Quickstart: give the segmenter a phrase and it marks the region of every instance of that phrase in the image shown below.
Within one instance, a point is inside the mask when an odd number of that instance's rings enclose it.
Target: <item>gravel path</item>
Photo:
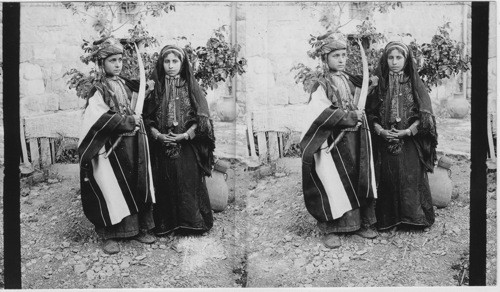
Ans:
[[[33,185],[23,184],[21,203],[23,288],[73,288],[212,287],[295,287],[326,286],[330,287],[401,286],[454,286],[467,283],[466,271],[469,234],[469,204],[468,196],[470,163],[456,158],[453,168],[454,199],[447,208],[436,210],[436,224],[425,231],[402,230],[381,233],[377,239],[369,240],[353,235],[341,236],[342,248],[332,250],[323,247],[314,220],[305,209],[301,189],[300,158],[286,158],[279,161],[275,171],[264,173],[260,171],[246,171],[243,165],[233,164],[228,181],[231,191],[235,192],[235,201],[223,212],[215,214],[214,228],[204,236],[171,236],[158,238],[156,244],[146,245],[132,240],[119,242],[122,250],[119,254],[110,256],[103,253],[92,226],[82,214],[78,179],[53,176],[48,181]],[[496,175],[490,173],[487,214],[488,234],[487,285],[496,285]],[[3,241],[0,246],[3,251]]]

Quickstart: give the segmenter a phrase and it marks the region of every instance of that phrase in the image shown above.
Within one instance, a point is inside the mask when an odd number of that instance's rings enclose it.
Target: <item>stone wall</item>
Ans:
[[[272,109],[274,121],[284,120],[290,130],[298,130],[300,126],[300,115],[308,98],[301,85],[294,82],[294,73],[289,70],[299,62],[314,67],[318,62],[309,58],[306,53],[310,48],[307,41],[311,33],[317,35],[325,31],[319,22],[323,9],[339,4],[333,2],[301,3],[269,2],[240,2],[236,4],[236,15],[231,15],[231,2],[210,2],[206,3],[176,2],[176,11],[159,18],[148,17],[143,21],[149,32],[158,39],[161,45],[173,42],[175,37],[186,36],[193,46],[203,45],[217,27],[231,24],[231,20],[235,18],[237,43],[242,46],[241,56],[248,59],[247,74],[236,78],[236,99],[245,112]],[[82,17],[71,12],[58,3],[23,3],[21,11],[21,115],[37,126],[44,124],[51,128],[51,136],[64,135],[73,136],[77,133],[83,101],[77,98],[74,90],[69,90],[66,83],[68,77],[63,77],[64,72],[72,68],[89,70],[80,60],[82,39],[94,39],[96,34],[92,29],[90,21],[82,22]],[[402,32],[409,32],[420,42],[430,41],[438,25],[451,20],[453,28],[452,37],[458,40],[464,38],[462,30],[471,20],[464,21],[463,5],[452,3],[404,3],[402,7],[385,14],[375,13],[375,24],[378,30],[390,36]],[[363,18],[366,13],[353,6],[345,10],[341,22],[345,22],[351,17]],[[219,96],[227,91],[225,85],[208,95],[209,103],[213,106]],[[120,36],[125,35],[130,26],[126,25],[114,34]],[[449,94],[450,88],[433,92],[439,96],[439,91]],[[161,50],[160,46],[150,50]],[[426,15],[426,17],[414,17],[417,15]],[[58,127],[64,121],[65,127]]]
[[[245,36],[238,35],[238,42],[244,45],[244,53],[249,62],[248,71],[244,77],[243,94],[238,94],[238,100],[246,99],[248,107],[261,118],[267,116],[261,111],[268,111],[268,118],[263,123],[259,121],[258,125],[270,124],[274,128],[300,130],[300,115],[308,98],[301,85],[294,82],[294,73],[289,70],[296,64],[301,62],[312,67],[317,66],[318,62],[309,58],[306,53],[311,48],[307,42],[310,34],[317,35],[324,32],[319,22],[322,10],[327,6],[334,6],[338,3],[320,3],[313,5],[302,5],[298,3],[242,3],[238,4]],[[404,2],[403,7],[384,13],[374,12],[374,24],[378,30],[387,36],[389,40],[396,39],[399,33],[411,33],[419,43],[430,42],[438,27],[447,21],[451,22],[452,27],[451,38],[469,43],[470,20],[464,12],[464,5],[453,3],[442,3]],[[453,79],[436,89],[431,94],[437,108],[443,104],[442,99],[449,99],[456,90],[456,80]],[[346,10],[341,23],[351,18],[366,18],[366,12],[356,10],[356,6]],[[343,33],[353,33],[360,19],[351,22],[343,28]],[[243,30],[238,22],[238,31]],[[426,17],[416,17],[416,15],[426,15]]]
[[[42,125],[51,128],[43,134],[54,138],[60,135],[74,137],[78,135],[79,124],[81,117],[81,109],[84,104],[82,99],[77,98],[75,90],[69,90],[67,84],[68,76],[63,77],[64,73],[73,67],[86,72],[91,68],[80,61],[82,39],[94,39],[98,36],[91,26],[93,19],[80,15],[76,15],[58,3],[23,3],[21,11],[21,62],[20,66],[21,100],[21,116],[25,118],[27,123],[26,136],[39,135],[38,130]],[[194,47],[204,45],[215,29],[221,26],[230,24],[230,3],[211,3],[207,13],[207,5],[199,3],[176,3],[176,11],[165,14],[161,17],[148,17],[144,19],[143,23],[151,34],[159,41],[160,47],[152,47],[149,51],[159,51],[163,45],[170,43],[183,44],[173,40],[177,37],[184,36],[191,42]],[[132,24],[114,23],[114,27],[120,28],[112,34],[118,37],[127,36]],[[209,91],[208,100],[213,104],[219,92]],[[74,115],[73,119],[67,118]]]

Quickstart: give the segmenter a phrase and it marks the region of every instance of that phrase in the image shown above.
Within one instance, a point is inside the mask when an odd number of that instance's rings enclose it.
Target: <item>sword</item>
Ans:
[[[357,106],[359,110],[364,110],[368,93],[369,76],[368,67],[368,63],[366,55],[363,47],[359,38],[357,42],[360,48],[360,53],[362,58],[363,70],[363,78],[361,90],[360,95]],[[329,147],[326,152],[327,153],[331,152],[332,149],[338,144],[345,134],[346,130],[342,130],[339,134],[334,141]],[[358,122],[355,128],[356,130],[361,126],[362,122]]]
[[[145,97],[145,90],[146,84],[145,69],[142,58],[140,52],[140,51],[136,43],[134,43],[134,46],[138,57],[138,61],[140,81],[137,101],[135,107],[134,111],[137,115],[137,113],[142,113]],[[104,158],[108,158],[109,156],[114,150],[118,145],[122,139],[122,136],[119,136],[115,141],[111,148],[108,151],[105,155]],[[136,126],[136,132],[139,128],[139,126]]]

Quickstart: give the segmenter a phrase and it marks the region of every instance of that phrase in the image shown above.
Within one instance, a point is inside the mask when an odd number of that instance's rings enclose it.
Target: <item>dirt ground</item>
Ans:
[[[225,211],[215,214],[214,229],[202,236],[171,236],[158,238],[157,243],[148,246],[132,240],[120,242],[122,252],[111,256],[104,254],[92,226],[83,215],[79,194],[79,184],[76,177],[52,175],[47,181],[33,185],[23,184],[21,201],[22,261],[23,288],[73,288],[212,287],[321,287],[414,286],[455,286],[467,283],[467,272],[469,241],[469,182],[470,162],[455,157],[452,172],[454,198],[448,207],[436,210],[436,223],[430,228],[423,231],[402,230],[381,233],[377,239],[369,240],[353,235],[342,236],[342,248],[331,250],[323,247],[314,220],[305,209],[301,188],[300,158],[285,158],[278,161],[276,169],[270,173],[246,170],[243,164],[233,163],[228,180],[231,191],[235,193],[235,200]],[[496,285],[497,254],[496,247],[496,175],[490,173],[487,218],[488,238],[487,255],[487,285]],[[3,240],[0,247],[3,251]],[[3,280],[3,269],[0,276]]]

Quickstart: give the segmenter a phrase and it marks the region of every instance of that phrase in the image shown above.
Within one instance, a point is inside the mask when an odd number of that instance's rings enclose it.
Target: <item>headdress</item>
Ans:
[[[173,45],[167,45],[161,50],[160,55],[160,56],[165,57],[168,53],[173,52],[174,52],[178,53],[181,57],[181,62],[184,60],[185,56],[184,50],[181,48],[177,46]]]
[[[389,53],[391,50],[396,48],[402,51],[405,58],[407,58],[409,50],[407,45],[402,42],[398,41],[392,41],[387,44],[384,51],[386,52],[384,53]]]
[[[328,32],[325,34],[317,37],[317,41],[313,45],[313,50],[309,53],[315,56],[320,57],[324,55],[328,54],[333,51],[339,50],[343,50],[347,49],[347,45],[344,39],[343,35],[338,33]]]
[[[90,53],[83,61],[88,60],[85,62],[92,61],[97,63],[97,61],[102,60],[110,56],[118,54],[123,54],[124,49],[122,45],[119,40],[111,36],[92,42],[92,46],[87,46]]]

